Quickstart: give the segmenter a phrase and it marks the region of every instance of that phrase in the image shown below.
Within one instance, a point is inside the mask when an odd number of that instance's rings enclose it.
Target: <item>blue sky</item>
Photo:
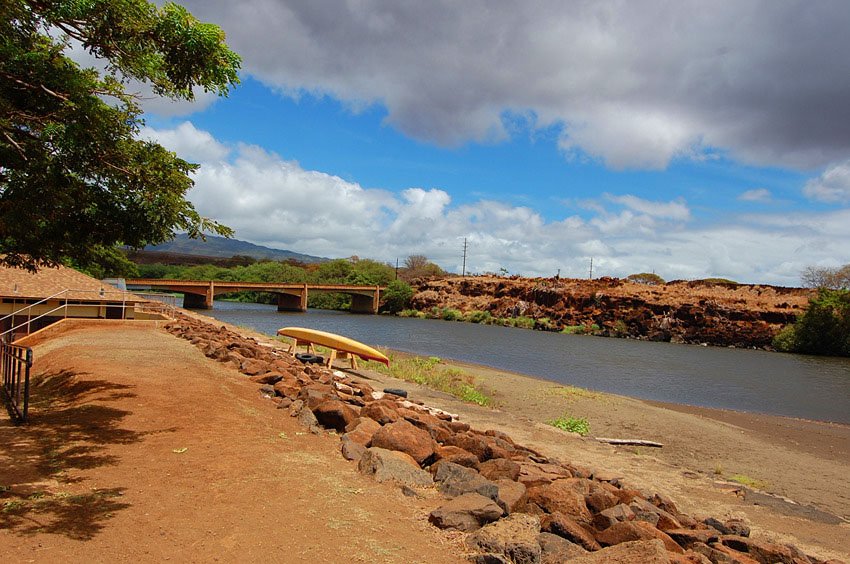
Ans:
[[[183,3],[199,18],[223,26],[231,46],[243,56],[242,84],[223,100],[201,93],[193,104],[146,100],[146,135],[202,166],[189,196],[200,212],[235,228],[238,239],[329,257],[361,256],[388,262],[423,253],[448,270],[460,271],[462,239],[469,240],[469,270],[541,275],[584,276],[592,256],[596,274],[618,276],[653,270],[669,280],[721,276],[741,281],[794,285],[807,265],[836,266],[850,261],[850,72],[849,11],[842,2],[643,2],[441,2],[410,4],[378,0],[301,2],[192,0]]]

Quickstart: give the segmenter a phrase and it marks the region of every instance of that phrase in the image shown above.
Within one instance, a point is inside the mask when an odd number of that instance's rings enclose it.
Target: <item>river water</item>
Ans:
[[[836,422],[850,424],[850,358],[830,358],[746,350],[570,335],[467,323],[354,314],[324,310],[310,310],[305,313],[278,313],[275,306],[216,301],[213,309],[202,313],[226,322],[251,328],[269,335],[286,326],[300,326],[341,334],[371,345],[428,356],[435,356],[517,372],[565,384],[644,399]]]

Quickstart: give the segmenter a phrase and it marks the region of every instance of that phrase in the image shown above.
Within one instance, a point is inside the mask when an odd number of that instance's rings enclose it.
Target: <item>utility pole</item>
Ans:
[[[591,257],[590,260],[589,275],[589,279],[592,280],[593,278],[593,257]]]
[[[468,250],[467,238],[464,238],[463,249],[463,260],[462,273],[462,277],[465,277],[465,268],[467,256],[467,248]]]
[[[396,260],[395,273],[395,279],[398,280],[399,265],[399,261],[398,256]]]

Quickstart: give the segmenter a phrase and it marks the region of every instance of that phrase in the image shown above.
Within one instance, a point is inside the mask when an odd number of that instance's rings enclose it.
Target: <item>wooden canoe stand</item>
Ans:
[[[350,368],[354,370],[358,369],[357,356],[348,352],[335,349],[331,347],[325,347],[331,350],[325,363],[328,368],[332,367],[334,362],[337,358],[342,359],[348,359],[350,362]],[[316,354],[314,343],[311,341],[299,339],[293,339],[287,352],[293,355],[297,352],[298,347],[302,346],[306,347],[306,352],[312,354]]]

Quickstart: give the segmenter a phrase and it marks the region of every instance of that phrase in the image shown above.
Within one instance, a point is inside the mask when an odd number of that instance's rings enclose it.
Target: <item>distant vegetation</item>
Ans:
[[[803,273],[801,278],[805,286],[818,288],[817,295],[811,298],[806,312],[798,318],[795,324],[787,326],[773,341],[774,346],[781,351],[820,355],[843,356],[850,356],[850,264],[839,268],[827,268],[809,267]]]
[[[665,280],[660,276],[654,273],[635,273],[637,274],[632,274],[627,277],[627,280],[638,283],[649,285],[660,285],[665,283]]]
[[[442,269],[421,255],[414,255],[405,260],[405,266],[396,270],[393,266],[369,259],[353,257],[316,263],[306,263],[293,259],[281,261],[257,260],[249,256],[234,256],[227,259],[173,254],[169,257],[176,262],[185,261],[194,264],[135,264],[118,252],[108,268],[94,270],[89,268],[86,273],[99,278],[110,276],[114,277],[245,282],[374,285],[386,286],[382,299],[382,311],[397,313],[408,307],[414,292],[407,280],[433,275],[446,275]],[[310,296],[308,306],[323,309],[348,309],[352,298],[346,294],[316,294]],[[258,292],[239,292],[228,295],[226,299],[243,302],[276,303],[276,296],[270,293]],[[203,260],[209,260],[214,262],[203,264],[195,264]]]

